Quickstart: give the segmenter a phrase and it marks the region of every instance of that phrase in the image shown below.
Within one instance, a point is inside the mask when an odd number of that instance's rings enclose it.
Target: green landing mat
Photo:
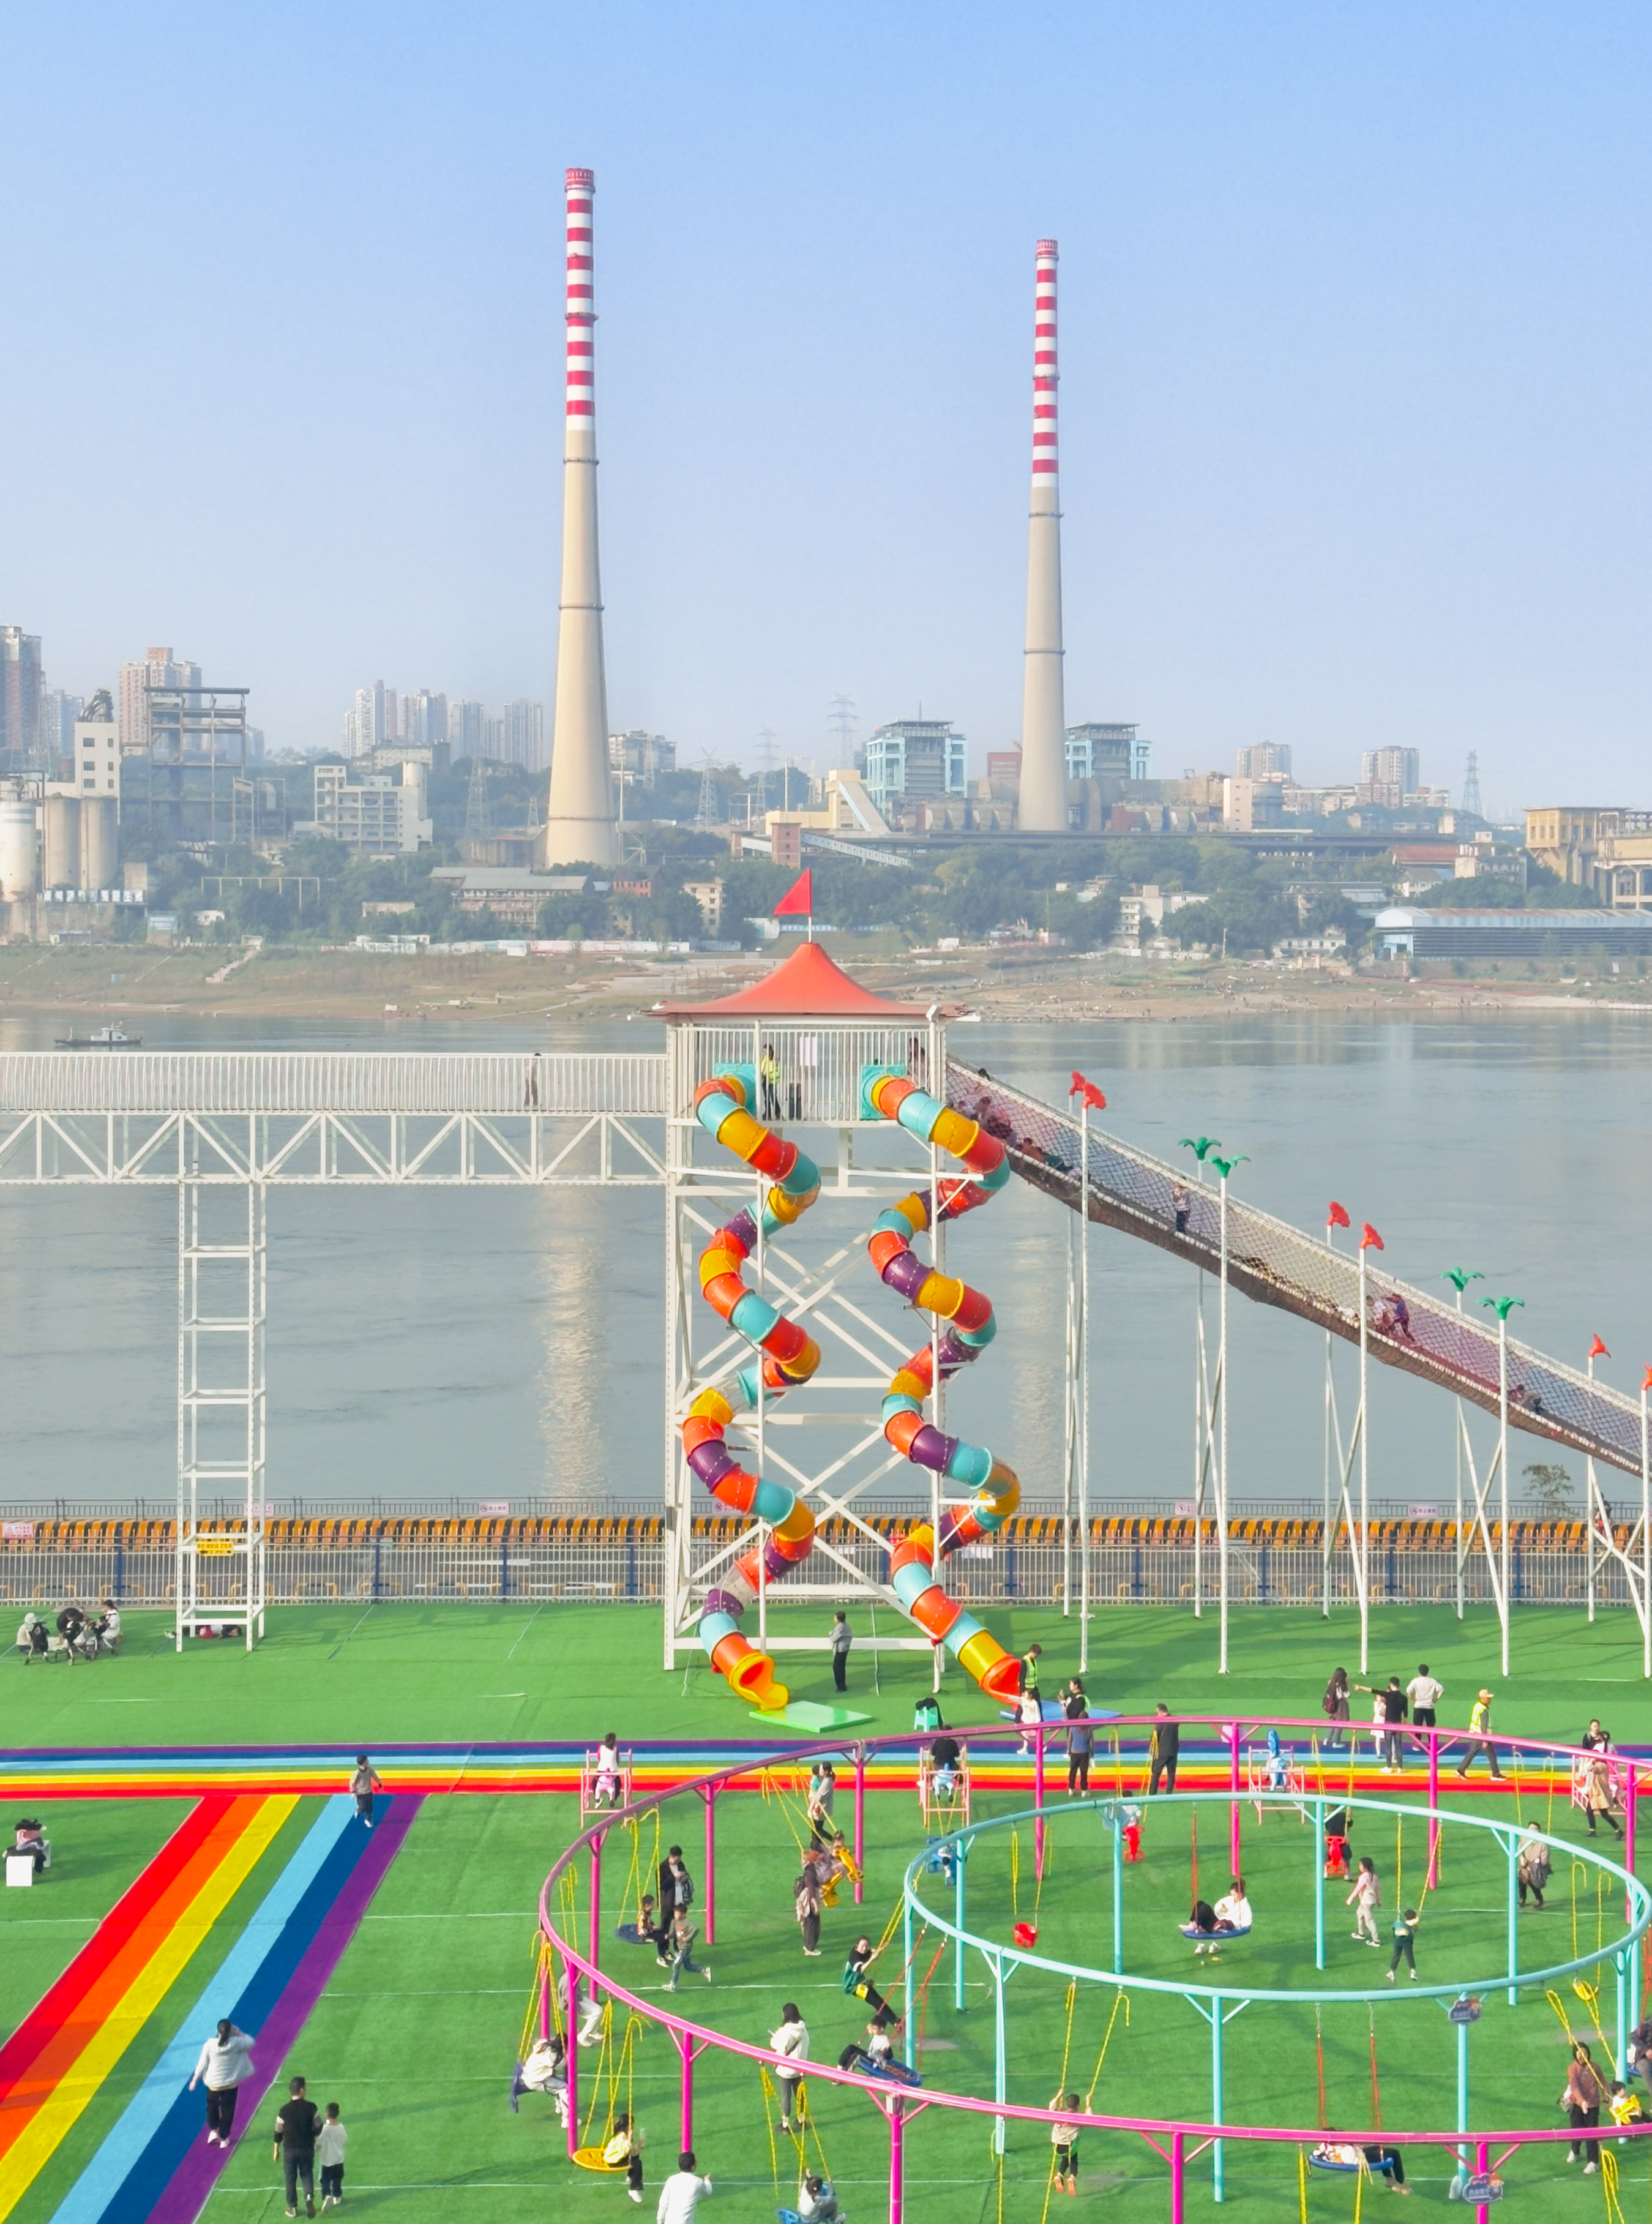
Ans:
[[[782,1711],[750,1710],[750,1718],[767,1725],[781,1724],[820,1736],[874,1719],[870,1715],[840,1707],[806,1701],[793,1701]]]

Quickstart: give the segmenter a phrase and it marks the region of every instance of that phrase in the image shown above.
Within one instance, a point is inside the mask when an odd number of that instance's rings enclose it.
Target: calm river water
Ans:
[[[1652,1213],[1652,1023],[1587,1013],[1463,1022],[1238,1014],[1171,1024],[956,1027],[954,1051],[1034,1091],[1061,1097],[1076,1066],[1107,1090],[1107,1125],[1148,1150],[1175,1158],[1180,1136],[1213,1134],[1251,1158],[1235,1178],[1250,1200],[1313,1229],[1333,1196],[1381,1229],[1394,1273],[1427,1286],[1451,1265],[1481,1269],[1486,1291],[1522,1296],[1521,1336],[1579,1363],[1595,1331],[1612,1348],[1609,1378],[1633,1389],[1652,1353],[1652,1289],[1643,1254]],[[658,1499],[662,1423],[661,1211],[658,1191],[285,1191],[271,1193],[268,1494],[316,1501]],[[0,1501],[171,1497],[175,1456],[175,1207],[173,1192],[0,1190]],[[1183,1267],[1100,1230],[1094,1239],[1092,1477],[1095,1498],[1160,1506],[1190,1494],[1193,1281]],[[1060,1488],[1064,1221],[1056,1205],[1018,1184],[954,1235],[950,1264],[993,1297],[999,1340],[953,1398],[951,1425],[991,1441],[1036,1499]],[[1235,1299],[1230,1432],[1235,1496],[1319,1500],[1323,1340],[1286,1317]],[[215,1021],[146,1019],[148,1047],[518,1048],[531,1038],[518,1026]],[[1371,1436],[1372,1494],[1400,1501],[1450,1501],[1452,1410],[1420,1385],[1377,1371]],[[640,1022],[586,1025],[539,1037],[551,1047],[653,1049],[659,1032]],[[0,1020],[0,1050],[49,1048],[56,1022],[25,1014]]]

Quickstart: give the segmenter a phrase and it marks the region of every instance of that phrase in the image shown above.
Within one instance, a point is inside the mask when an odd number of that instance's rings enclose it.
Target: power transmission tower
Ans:
[[[1468,755],[1466,771],[1461,806],[1464,812],[1479,818],[1484,816],[1478,767],[1478,753],[1471,750]]]
[[[492,832],[490,801],[485,761],[478,755],[472,758],[463,831],[466,841],[486,839]]]
[[[854,752],[854,738],[859,722],[857,706],[854,698],[840,693],[832,697],[829,708],[828,725],[834,736],[837,753],[834,761],[845,770],[853,765]]]
[[[721,807],[714,761],[709,751],[705,755],[703,767],[698,807],[695,821],[696,831],[709,831],[720,823]]]
[[[752,823],[755,824],[766,814],[768,808],[768,781],[775,768],[777,737],[775,730],[766,727],[759,731],[756,742],[759,767],[752,784],[751,812]]]

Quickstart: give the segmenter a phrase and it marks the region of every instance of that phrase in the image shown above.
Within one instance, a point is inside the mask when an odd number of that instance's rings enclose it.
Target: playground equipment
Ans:
[[[630,1805],[633,1795],[634,1761],[631,1748],[619,1748],[606,1760],[602,1747],[587,1749],[582,1756],[579,1790],[581,1821],[601,1810]]]
[[[993,1696],[1013,1695],[1017,1662],[946,1588],[942,1566],[949,1555],[992,1537],[1018,1504],[1018,1479],[992,1451],[946,1431],[945,1386],[993,1341],[991,1302],[944,1269],[947,1224],[989,1200],[1011,1178],[1004,1141],[932,1092],[925,1077],[945,1071],[944,1020],[936,1009],[893,1003],[859,989],[810,942],[755,987],[710,1005],[667,1008],[669,1115],[666,1159],[674,1410],[681,1444],[669,1481],[675,1544],[667,1570],[667,1665],[694,1621],[697,1646],[760,1712],[783,1712],[791,1702],[772,1654],[810,1639],[769,1640],[768,1591],[784,1578],[788,1597],[894,1601],[920,1635],[869,1643],[931,1647],[949,1654]],[[813,1266],[788,1241],[800,1219],[822,1202],[876,1200],[866,1250],[881,1282],[931,1319],[929,1343],[909,1353],[847,1286],[852,1246]],[[898,1459],[911,1463],[928,1482],[929,1513],[892,1542],[866,1522],[855,1502]],[[746,1525],[708,1550],[691,1520],[696,1479]],[[825,1169],[771,1125],[781,1118],[838,1132],[838,1163]],[[728,1333],[704,1348],[683,1267],[696,1248],[700,1296]],[[788,1434],[778,1458],[778,1431],[807,1425],[811,1451],[830,1427],[849,1431],[847,1444],[805,1466],[801,1437]],[[870,1581],[832,1522],[876,1545],[888,1583]],[[707,1135],[749,1172],[709,1172],[696,1158],[697,1138]],[[883,1156],[896,1136],[922,1157],[904,1168]],[[753,1441],[749,1459],[728,1442],[737,1418]],[[809,1581],[811,1554],[832,1562],[825,1583]],[[854,1153],[861,1130],[876,1139],[870,1158]],[[842,1373],[823,1365],[824,1349],[848,1363]],[[755,1643],[741,1624],[755,1604]],[[720,1202],[747,1191],[732,1214]],[[879,1348],[895,1362],[877,1372]]]
[[[1184,2224],[1189,2162],[1208,2151],[1214,2198],[1224,2199],[1224,2151],[1236,2140],[1293,2148],[1305,2212],[1308,2170],[1344,2167],[1361,2179],[1359,2164],[1331,2151],[1346,2145],[1375,2172],[1393,2167],[1364,2150],[1441,2150],[1452,2162],[1453,2196],[1476,2207],[1481,2224],[1502,2181],[1495,2174],[1526,2148],[1579,2139],[1605,2157],[1606,2141],[1652,2136],[1652,2125],[1611,2120],[1602,2126],[1495,2129],[1472,2123],[1468,2107],[1470,2033],[1479,2019],[1482,1993],[1542,1989],[1570,2034],[1558,1983],[1568,1979],[1604,2045],[1599,1988],[1588,1974],[1607,1966],[1616,1973],[1617,2060],[1622,2061],[1627,2019],[1638,2000],[1642,1943],[1652,1921],[1652,1893],[1632,1875],[1638,1767],[1628,1761],[1624,1864],[1587,1856],[1599,1880],[1597,1940],[1563,1962],[1535,1970],[1520,1967],[1512,1877],[1519,1834],[1493,1812],[1443,1810],[1438,1802],[1438,1749],[1453,1734],[1431,1734],[1428,1807],[1403,1809],[1391,1798],[1338,1790],[1334,1804],[1424,1820],[1431,1841],[1445,1820],[1456,1830],[1487,1833],[1504,1848],[1510,1869],[1508,1951],[1496,1969],[1446,1984],[1419,1983],[1396,1993],[1326,1986],[1321,1835],[1333,1794],[1315,1791],[1312,1866],[1317,1908],[1314,1979],[1295,1989],[1242,1985],[1226,1970],[1211,1984],[1126,1970],[1123,1906],[1117,1891],[1126,1801],[1100,1796],[972,1823],[947,1840],[955,1855],[943,1899],[926,1897],[945,1871],[930,1849],[911,1861],[884,1942],[899,1927],[908,1991],[916,1986],[918,1937],[930,1930],[942,1938],[930,1973],[950,1947],[960,2005],[967,1960],[978,1955],[987,1969],[994,2035],[994,2094],[946,2091],[927,2074],[910,2100],[886,2065],[809,2063],[809,2079],[861,2090],[874,2101],[889,2145],[889,2219],[904,2224],[904,2129],[911,2112],[926,2106],[989,2120],[1001,2156],[1003,2126],[1011,2120],[1042,2127],[1072,2120],[1083,2130],[1138,2134],[1169,2166],[1170,2224]],[[1264,2001],[1364,2004],[1370,2019],[1373,2126],[1327,2133],[1322,2071],[1318,2126],[1225,2122],[1222,2082],[1223,2027],[1251,2003]],[[968,1930],[969,1867],[993,1833],[1009,1833],[1012,1850],[1025,1823],[1056,1825],[1094,1813],[1113,1837],[1115,1888],[1111,1972],[1041,1955],[1033,1943]],[[540,1922],[547,1951],[566,1968],[571,2000],[584,1984],[665,2029],[681,2063],[680,2139],[694,2140],[696,2062],[709,2049],[797,2074],[777,2053],[638,2000],[599,1968],[598,1875],[605,1820],[584,1831],[553,1867],[540,1896]],[[1119,2010],[1139,1991],[1185,1999],[1211,2031],[1212,2104],[1208,2120],[1095,2113],[1091,2104]],[[1074,2003],[1081,1985],[1112,1987],[1115,1994],[1098,2065],[1081,2110],[1012,2103],[1006,2094],[1009,1983],[1019,1969],[1044,1971],[1066,1980],[1068,2021],[1061,2084],[1066,2086]],[[1375,2010],[1414,2014],[1423,2002],[1445,2012],[1458,2050],[1456,2122],[1416,2131],[1384,2130],[1376,2065]],[[1155,1801],[1155,1809],[1229,1802],[1236,1822],[1244,1791],[1238,1771],[1239,1723],[1184,1718],[1184,1764],[1197,1773],[1198,1731],[1231,1762],[1229,1780]],[[589,1856],[596,1890],[588,1954],[576,1943],[572,1896],[576,1865]],[[1503,1738],[1547,1778],[1570,1766],[1571,1748]],[[681,1788],[703,1799],[753,1766],[748,1755]],[[826,1747],[810,1744],[766,1758],[763,1768],[792,1766]],[[859,1751],[856,1771],[904,1740],[869,1740]],[[1624,1926],[1607,1936],[1605,1888],[1624,1906]],[[909,1997],[904,2035],[905,2069],[913,2070],[915,2019]],[[1302,1733],[1314,1725],[1277,1717],[1271,1726]],[[1010,1731],[971,1734],[980,1742],[1013,1741]],[[1151,1724],[1140,1720],[1118,1727],[1144,1737]]]

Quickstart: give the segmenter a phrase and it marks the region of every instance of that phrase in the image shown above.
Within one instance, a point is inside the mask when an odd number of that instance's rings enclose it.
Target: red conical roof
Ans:
[[[817,942],[805,940],[762,978],[721,999],[700,1004],[663,1003],[653,1008],[664,1017],[853,1018],[916,1020],[926,1018],[933,1006],[896,1002],[867,990],[847,976]]]

